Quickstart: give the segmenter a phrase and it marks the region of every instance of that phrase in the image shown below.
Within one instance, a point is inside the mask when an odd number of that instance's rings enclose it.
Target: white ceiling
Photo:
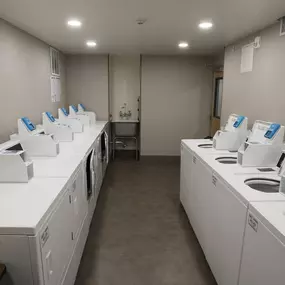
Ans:
[[[183,53],[204,54],[212,54],[222,49],[224,45],[273,23],[280,17],[285,15],[285,7],[284,0],[139,0],[11,0],[1,0],[0,16],[13,24],[48,43],[67,53],[122,53],[167,54]],[[202,19],[212,19],[215,26],[210,32],[201,31],[196,27]],[[73,17],[80,19],[84,25],[78,30],[69,29],[66,25],[66,21]],[[177,43],[181,40],[189,41],[191,48],[186,51],[182,51],[177,48]],[[84,42],[88,39],[95,39],[99,45],[93,50],[87,49]],[[137,18],[146,18],[147,22],[141,26],[136,24]]]

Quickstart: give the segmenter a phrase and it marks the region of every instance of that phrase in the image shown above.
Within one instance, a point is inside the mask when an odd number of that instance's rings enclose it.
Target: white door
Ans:
[[[266,227],[249,211],[245,234],[241,268],[239,285],[247,285],[251,284],[266,285],[285,285],[285,245],[272,234],[267,227]]]
[[[74,241],[77,241],[78,235],[88,211],[88,203],[86,189],[84,186],[85,185],[84,180],[84,169],[80,168],[75,177],[74,181],[71,183],[70,188],[70,201],[72,205],[73,213],[73,226],[72,233]]]
[[[72,225],[73,221],[72,216],[72,209],[70,205],[70,201],[68,192],[63,198],[59,205],[57,209],[52,215],[47,224],[41,231],[39,236],[42,249],[42,260],[44,275],[45,285],[56,285],[61,284],[61,282],[67,269],[73,250],[74,244],[71,233],[72,231]]]
[[[212,181],[212,189],[210,192],[209,200],[211,203],[209,222],[207,228],[206,236],[208,237],[205,255],[218,284],[221,285],[237,285],[238,281],[239,269],[240,264],[247,209],[247,207],[231,192],[226,184],[213,172]],[[246,285],[253,285],[256,283],[249,283]]]

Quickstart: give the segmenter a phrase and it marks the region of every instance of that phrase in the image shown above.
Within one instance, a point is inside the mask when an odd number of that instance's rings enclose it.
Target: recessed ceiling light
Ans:
[[[70,20],[67,22],[68,26],[75,27],[81,27],[82,24],[79,20],[73,19],[71,20]]]
[[[186,42],[181,42],[178,44],[179,48],[184,49],[189,47],[189,44]]]
[[[205,22],[202,22],[199,24],[199,28],[201,29],[208,30],[206,29],[211,29],[213,27],[213,23],[209,21],[203,21]]]
[[[94,41],[87,41],[86,44],[88,47],[94,47],[98,44]]]

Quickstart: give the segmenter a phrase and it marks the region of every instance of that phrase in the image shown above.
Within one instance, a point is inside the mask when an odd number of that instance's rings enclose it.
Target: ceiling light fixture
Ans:
[[[188,48],[189,46],[190,45],[186,42],[181,42],[178,44],[179,48],[184,49]]]
[[[201,22],[199,25],[199,28],[205,30],[211,29],[213,27],[213,23],[209,21],[203,21],[205,22]]]
[[[70,20],[67,22],[68,26],[73,27],[77,27],[75,28],[81,27],[82,24],[79,20],[73,19],[71,20]]]
[[[87,41],[86,44],[88,47],[94,47],[98,44],[94,41]]]

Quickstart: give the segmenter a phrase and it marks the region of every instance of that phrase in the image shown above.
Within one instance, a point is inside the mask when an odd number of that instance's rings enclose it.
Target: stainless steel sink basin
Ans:
[[[211,148],[214,146],[211,144],[201,144],[199,145],[198,146],[198,147],[203,148]]]
[[[235,157],[219,157],[215,159],[217,160],[216,161],[220,162],[218,163],[227,164],[237,164],[237,158]]]
[[[248,179],[243,182],[251,188],[258,191],[268,193],[275,193],[279,192],[280,181],[276,180],[277,179],[261,178],[250,178],[252,179]]]

